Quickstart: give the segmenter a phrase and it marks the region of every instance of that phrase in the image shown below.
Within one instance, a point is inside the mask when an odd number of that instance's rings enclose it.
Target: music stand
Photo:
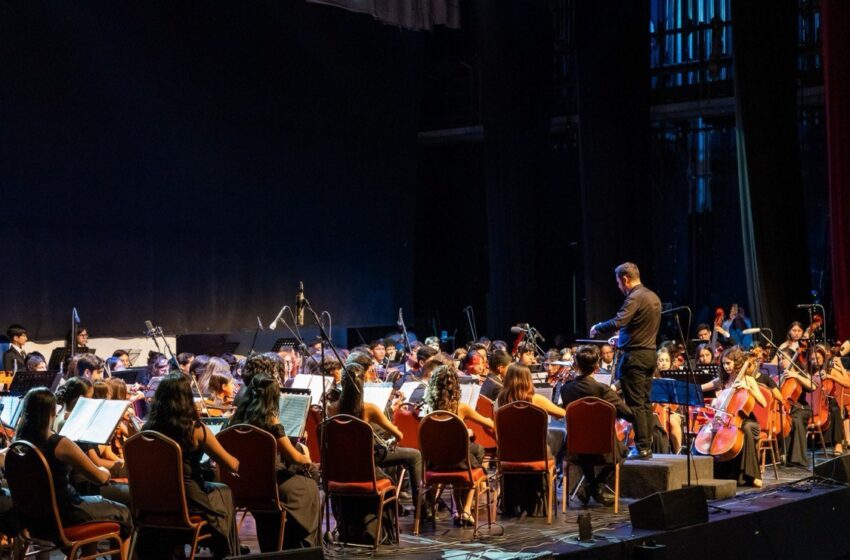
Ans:
[[[51,392],[55,392],[62,377],[60,371],[52,371],[26,372],[19,372],[15,375],[10,384],[8,389],[8,393],[13,396],[18,396],[26,394],[31,388],[44,387],[48,388]]]
[[[298,343],[295,338],[288,337],[284,337],[276,340],[272,347],[272,352],[278,352],[283,350],[290,351],[294,350]]]
[[[139,375],[147,369],[147,367],[135,367],[133,368],[127,368],[120,370],[111,371],[111,377],[122,379],[128,386],[136,383]]]
[[[683,380],[666,378],[658,378],[653,380],[650,401],[655,403],[664,404],[675,404],[684,406],[699,407],[704,406],[703,394],[700,386]]]

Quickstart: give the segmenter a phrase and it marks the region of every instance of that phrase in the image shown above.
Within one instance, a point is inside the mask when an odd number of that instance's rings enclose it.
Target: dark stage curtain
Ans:
[[[650,222],[649,206],[650,192],[649,165],[649,13],[649,2],[615,2],[605,0],[576,2],[576,26],[580,171],[581,175],[584,271],[587,321],[592,324],[612,316],[622,301],[622,295],[617,291],[613,270],[619,264],[626,261],[635,262],[641,269],[642,278],[648,287],[653,288],[653,273],[649,258]]]
[[[801,179],[796,110],[797,94],[795,84],[797,2],[793,0],[732,0],[734,72],[742,222],[742,236],[750,311],[754,324],[774,328],[778,334],[783,333],[796,310],[794,304],[807,301],[810,278],[804,211],[804,191]]]
[[[481,119],[485,135],[486,211],[470,208],[469,216],[480,220],[480,227],[488,227],[489,291],[487,298],[487,332],[500,336],[513,323],[519,321],[536,322],[550,301],[538,286],[540,255],[545,249],[535,235],[540,193],[547,163],[547,145],[550,123],[549,100],[552,65],[552,41],[549,14],[545,0],[535,0],[521,3],[480,1],[475,3],[480,62]],[[564,292],[570,288],[565,281]]]
[[[306,0],[311,3],[332,5],[355,12],[370,14],[376,19],[388,24],[415,30],[430,29],[435,25],[443,25],[450,28],[460,28],[460,5],[459,0]]]
[[[833,307],[838,336],[843,340],[850,337],[850,214],[850,114],[850,3],[845,0],[821,0],[822,26],[822,39],[828,158],[830,223],[831,264]]]

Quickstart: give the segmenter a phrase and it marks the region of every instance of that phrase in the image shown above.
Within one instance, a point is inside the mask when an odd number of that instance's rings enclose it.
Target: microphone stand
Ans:
[[[464,313],[466,314],[471,336],[472,336],[473,341],[477,342],[478,340],[476,325],[475,326],[474,310],[471,305],[463,309]]]
[[[257,327],[253,336],[251,348],[249,352],[249,357],[254,355],[255,351],[255,346],[259,331],[263,329],[259,316],[257,316]]]
[[[71,325],[70,352],[70,357],[72,360],[76,352],[76,323],[75,310],[72,310]]]
[[[178,364],[178,372],[179,370],[179,365],[175,356],[165,336],[161,326],[156,326],[152,335],[152,338],[156,345],[156,336],[160,336],[167,352],[167,356],[176,364]],[[198,393],[204,414],[208,417],[210,416],[209,410],[206,404],[204,397],[196,380],[190,372],[189,376],[190,384]],[[159,346],[157,343],[157,349],[159,350]]]
[[[674,313],[677,331],[684,349],[686,358],[685,363],[686,376],[688,391],[684,404],[684,410],[685,416],[683,434],[686,451],[687,461],[687,486],[691,487],[691,464],[693,460],[691,446],[691,433],[690,398],[691,388],[696,386],[695,372],[693,371],[691,359],[688,353],[687,346],[687,342],[681,324],[678,313]],[[685,307],[689,314],[689,324],[691,321],[690,316],[691,312],[690,308]]]

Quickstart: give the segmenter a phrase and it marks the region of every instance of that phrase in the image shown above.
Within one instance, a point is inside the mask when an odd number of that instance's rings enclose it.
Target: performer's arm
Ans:
[[[638,309],[638,304],[635,298],[627,297],[617,314],[614,318],[594,325],[591,329],[591,336],[598,334],[604,335],[615,331],[627,325]]]

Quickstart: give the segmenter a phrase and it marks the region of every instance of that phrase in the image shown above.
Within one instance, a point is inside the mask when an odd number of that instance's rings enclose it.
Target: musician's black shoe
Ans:
[[[412,500],[412,494],[409,492],[405,491],[401,491],[399,495],[399,498],[404,501],[408,501]]]
[[[587,485],[581,484],[577,490],[575,496],[584,506],[588,505],[590,497],[588,490]]]
[[[593,499],[599,504],[605,506],[610,506],[614,505],[615,498],[614,494],[610,492],[606,489],[604,485],[599,485],[595,490],[593,494]]]
[[[629,459],[638,459],[643,460],[652,458],[652,453],[651,449],[643,449],[639,450],[635,449],[628,456]]]

